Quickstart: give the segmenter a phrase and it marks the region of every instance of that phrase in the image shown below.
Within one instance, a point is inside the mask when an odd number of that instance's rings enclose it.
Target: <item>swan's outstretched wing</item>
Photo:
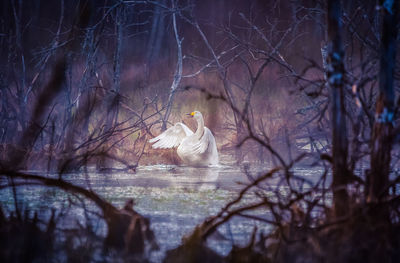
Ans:
[[[183,139],[188,136],[192,135],[193,133],[185,124],[178,122],[173,126],[169,128],[158,136],[154,138],[149,140],[150,143],[154,143],[151,148],[162,148],[160,149],[173,148],[179,146]]]

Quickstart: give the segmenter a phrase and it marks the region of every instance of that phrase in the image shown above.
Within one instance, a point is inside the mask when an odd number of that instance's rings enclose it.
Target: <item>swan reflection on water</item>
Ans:
[[[205,167],[177,166],[178,165],[154,165],[150,166],[143,166],[139,168],[139,173],[143,176],[142,179],[153,177],[154,174],[158,174],[158,178],[164,182],[165,186],[172,187],[179,187],[187,189],[200,190],[200,191],[207,190],[214,190],[219,188],[219,184],[218,180],[220,175],[221,169],[219,166]]]

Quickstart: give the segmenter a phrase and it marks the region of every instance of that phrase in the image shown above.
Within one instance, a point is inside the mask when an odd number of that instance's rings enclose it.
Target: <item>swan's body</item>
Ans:
[[[198,125],[195,134],[184,124],[179,122],[162,133],[158,136],[148,141],[151,143],[155,143],[151,146],[156,149],[159,148],[164,149],[177,147],[177,154],[185,164],[196,166],[205,166],[218,164],[218,153],[215,139],[212,133],[208,128],[204,126],[204,122],[202,114],[196,110],[189,115],[196,119]]]

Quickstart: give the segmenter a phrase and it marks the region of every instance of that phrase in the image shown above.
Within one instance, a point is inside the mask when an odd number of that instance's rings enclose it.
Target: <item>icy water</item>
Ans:
[[[207,217],[216,215],[226,203],[234,199],[245,183],[249,183],[252,177],[256,177],[269,170],[270,167],[262,165],[253,165],[248,167],[246,175],[243,167],[231,165],[221,165],[211,168],[198,168],[169,165],[140,166],[135,173],[118,172],[104,173],[89,172],[84,174],[67,174],[62,178],[77,185],[88,187],[113,204],[118,207],[122,207],[127,199],[133,198],[136,202],[134,209],[150,219],[151,225],[161,249],[152,256],[153,261],[157,262],[161,261],[166,251],[174,248],[181,244],[182,237],[191,233],[196,225],[202,222]],[[218,233],[210,238],[208,245],[222,255],[228,254],[233,244],[240,245],[246,245],[255,226],[262,231],[268,231],[270,226],[252,220],[240,218],[233,218],[229,223],[220,227]],[[68,195],[60,191],[39,186],[24,186],[18,190],[24,200],[20,200],[28,209],[48,211],[50,206],[61,209],[66,207]],[[320,169],[297,168],[296,173],[311,181],[316,181],[322,173]],[[13,201],[11,189],[7,188],[0,191],[0,200],[3,205],[13,209]],[[251,203],[256,197],[250,193],[244,197],[242,204]],[[83,210],[76,210],[72,213],[84,220]],[[265,216],[266,211],[259,210],[255,213]],[[99,224],[98,229],[104,230],[104,224]],[[268,183],[272,185],[277,182],[272,180]]]

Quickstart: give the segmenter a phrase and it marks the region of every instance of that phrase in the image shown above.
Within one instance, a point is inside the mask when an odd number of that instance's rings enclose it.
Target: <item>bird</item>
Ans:
[[[191,166],[208,166],[217,165],[219,161],[218,152],[215,139],[210,129],[204,126],[204,122],[203,115],[198,111],[194,111],[189,114],[185,114],[197,121],[197,130],[194,132],[182,122],[178,122],[173,126],[169,128],[156,137],[149,140],[152,144],[152,148],[157,149],[162,149],[177,148],[177,154],[184,164]]]

